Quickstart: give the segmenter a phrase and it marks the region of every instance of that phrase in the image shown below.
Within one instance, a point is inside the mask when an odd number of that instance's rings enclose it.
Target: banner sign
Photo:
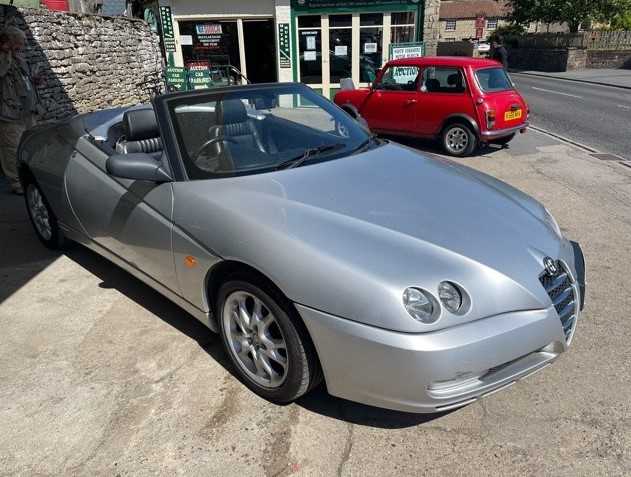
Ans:
[[[287,23],[279,23],[278,26],[279,50],[279,62],[280,68],[291,68],[291,60],[290,37],[290,25]]]
[[[389,56],[390,60],[402,58],[408,58],[424,56],[424,46],[422,42],[411,42],[413,43],[408,43],[390,44],[390,52]]]
[[[175,37],[173,29],[173,24],[170,6],[160,6],[160,16],[162,28],[162,36],[165,52],[176,52],[175,41]]]

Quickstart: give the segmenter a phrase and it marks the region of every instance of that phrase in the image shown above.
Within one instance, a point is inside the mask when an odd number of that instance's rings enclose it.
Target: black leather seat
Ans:
[[[155,114],[153,108],[146,108],[127,111],[123,116],[122,128],[124,136],[119,144],[123,153],[136,153],[141,152],[155,155],[162,152],[163,147]]]
[[[211,137],[224,137],[229,145],[235,145],[240,148],[251,149],[265,153],[265,149],[261,140],[259,132],[256,127],[253,120],[248,116],[245,106],[240,99],[228,99],[218,103],[216,112],[217,118],[217,125],[212,127],[209,133]]]

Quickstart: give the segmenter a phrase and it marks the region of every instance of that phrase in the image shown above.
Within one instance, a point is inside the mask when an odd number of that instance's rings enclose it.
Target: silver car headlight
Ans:
[[[419,288],[409,287],[403,292],[403,303],[406,310],[410,315],[413,318],[420,322],[429,324],[435,322],[439,317],[440,312],[439,305],[429,292],[426,291]]]
[[[438,292],[439,298],[441,302],[449,311],[453,313],[457,313],[461,310],[463,303],[463,298],[461,293],[457,287],[453,284],[446,281],[444,281],[439,284],[438,288]]]
[[[563,236],[560,228],[556,220],[552,215],[548,209],[544,207],[544,220],[557,235],[560,239]]]

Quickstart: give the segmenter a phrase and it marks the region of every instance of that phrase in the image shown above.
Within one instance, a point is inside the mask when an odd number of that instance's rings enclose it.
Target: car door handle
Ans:
[[[407,100],[406,100],[404,104],[407,106],[408,105],[416,104],[417,102],[417,100],[415,99],[409,99]]]

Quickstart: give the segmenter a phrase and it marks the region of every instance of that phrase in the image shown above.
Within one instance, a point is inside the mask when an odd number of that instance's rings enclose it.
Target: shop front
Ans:
[[[289,22],[290,11],[289,4],[273,0],[236,0],[216,2],[210,2],[190,0],[171,0],[170,4],[175,41],[174,66],[194,70],[210,69],[211,73],[225,66],[231,66],[240,70],[249,81],[255,83],[280,81],[282,77],[279,72],[277,22],[285,16]]]
[[[293,80],[305,83],[325,96],[332,98],[339,89],[341,78],[352,78],[356,85],[365,86],[371,83],[375,78],[376,71],[388,58],[391,45],[410,44],[422,40],[423,10],[424,2],[417,0],[292,0],[292,31],[294,40],[293,57]]]

